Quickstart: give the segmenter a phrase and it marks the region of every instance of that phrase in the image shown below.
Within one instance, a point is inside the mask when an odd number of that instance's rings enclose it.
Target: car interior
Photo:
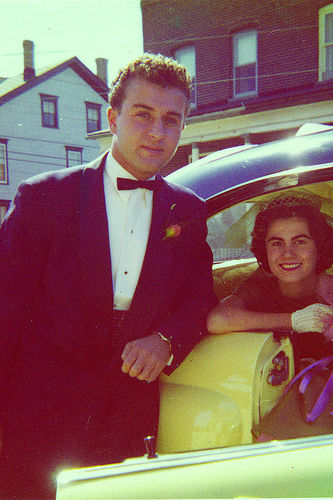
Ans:
[[[268,412],[275,406],[294,373],[293,348],[286,332],[233,332],[221,335],[206,335],[185,360],[170,376],[162,375],[160,382],[161,388],[160,416],[157,451],[161,453],[169,453],[254,443],[251,429]],[[238,284],[256,269],[257,263],[249,249],[254,220],[261,204],[276,196],[276,192],[249,199],[215,214],[208,221],[208,241],[212,249],[214,260],[213,270],[215,291],[220,300],[230,294]],[[321,209],[333,224],[333,181],[328,181],[284,190],[285,193],[300,192],[313,196],[321,205]],[[333,267],[326,272],[333,275]]]

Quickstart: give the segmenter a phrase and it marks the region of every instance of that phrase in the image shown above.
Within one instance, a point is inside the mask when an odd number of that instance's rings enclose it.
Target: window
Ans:
[[[42,123],[42,127],[54,128],[58,128],[58,122],[57,97],[53,96],[46,95],[40,94],[41,101]]]
[[[229,260],[255,258],[250,249],[252,238],[251,234],[253,229],[256,216],[262,204],[265,203],[281,193],[281,190],[275,192],[264,194],[251,198],[222,210],[209,218],[207,222],[208,230],[207,242],[210,245],[215,263]],[[316,196],[322,203],[322,210],[327,216],[329,221],[333,221],[333,208],[332,203],[333,181],[313,183],[302,186],[289,188],[284,190],[285,195],[289,192],[292,194],[299,193],[312,196],[316,199]]]
[[[233,69],[234,91],[234,97],[242,96],[257,94],[257,32],[253,30],[235,34],[233,37]]]
[[[216,214],[208,220],[208,235],[207,240],[212,250],[214,262],[226,261],[235,259],[252,258],[253,254],[250,251],[251,232],[253,228],[254,219],[246,215],[252,207],[253,203],[241,203]]]
[[[0,201],[0,226],[2,222],[8,209],[9,202],[4,202]]]
[[[0,183],[7,183],[7,173],[8,169],[7,165],[8,161],[7,154],[7,140],[3,139],[0,139]]]
[[[86,102],[86,112],[87,128],[87,132],[89,133],[97,131],[101,129],[101,105],[93,103]]]
[[[66,150],[66,167],[70,167],[82,164],[82,152],[83,148],[65,146]]]
[[[331,4],[319,10],[319,80],[326,80],[333,79],[333,4]]]
[[[194,46],[187,46],[179,49],[175,51],[174,56],[177,61],[185,66],[192,78],[192,87],[191,106],[196,108],[197,104],[197,99],[196,76],[196,55]]]

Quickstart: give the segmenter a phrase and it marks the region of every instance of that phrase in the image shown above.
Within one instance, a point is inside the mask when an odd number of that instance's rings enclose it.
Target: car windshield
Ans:
[[[254,197],[234,205],[215,214],[208,219],[208,235],[207,240],[212,250],[213,254],[214,262],[246,258],[254,258],[250,250],[251,234],[256,216],[262,203],[267,202],[276,196],[275,192]],[[329,221],[333,224],[333,181],[328,182],[317,183],[282,191],[285,193],[302,193],[309,194],[315,197],[321,205],[322,212],[326,214]]]

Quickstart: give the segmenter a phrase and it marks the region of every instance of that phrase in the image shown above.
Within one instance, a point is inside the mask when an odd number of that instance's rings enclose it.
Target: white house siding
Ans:
[[[60,169],[66,167],[66,151],[65,146],[83,148],[82,155],[83,163],[90,161],[100,154],[99,145],[94,141],[87,139],[86,116],[86,101],[102,105],[101,112],[101,128],[107,128],[106,112],[108,105],[71,67],[62,71],[15,97],[0,107],[0,139],[7,139],[8,163],[8,184],[0,184],[0,201],[11,200],[19,183],[23,180],[36,174],[47,171]],[[58,114],[58,128],[50,128],[42,127],[40,94],[57,96]]]

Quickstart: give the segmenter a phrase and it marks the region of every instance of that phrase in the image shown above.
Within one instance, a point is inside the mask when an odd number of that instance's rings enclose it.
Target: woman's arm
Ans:
[[[208,331],[212,334],[220,334],[233,331],[269,330],[271,329],[280,330],[292,329],[291,317],[291,313],[265,313],[248,310],[245,303],[241,298],[234,295],[230,295],[221,301],[208,315],[207,325]]]

